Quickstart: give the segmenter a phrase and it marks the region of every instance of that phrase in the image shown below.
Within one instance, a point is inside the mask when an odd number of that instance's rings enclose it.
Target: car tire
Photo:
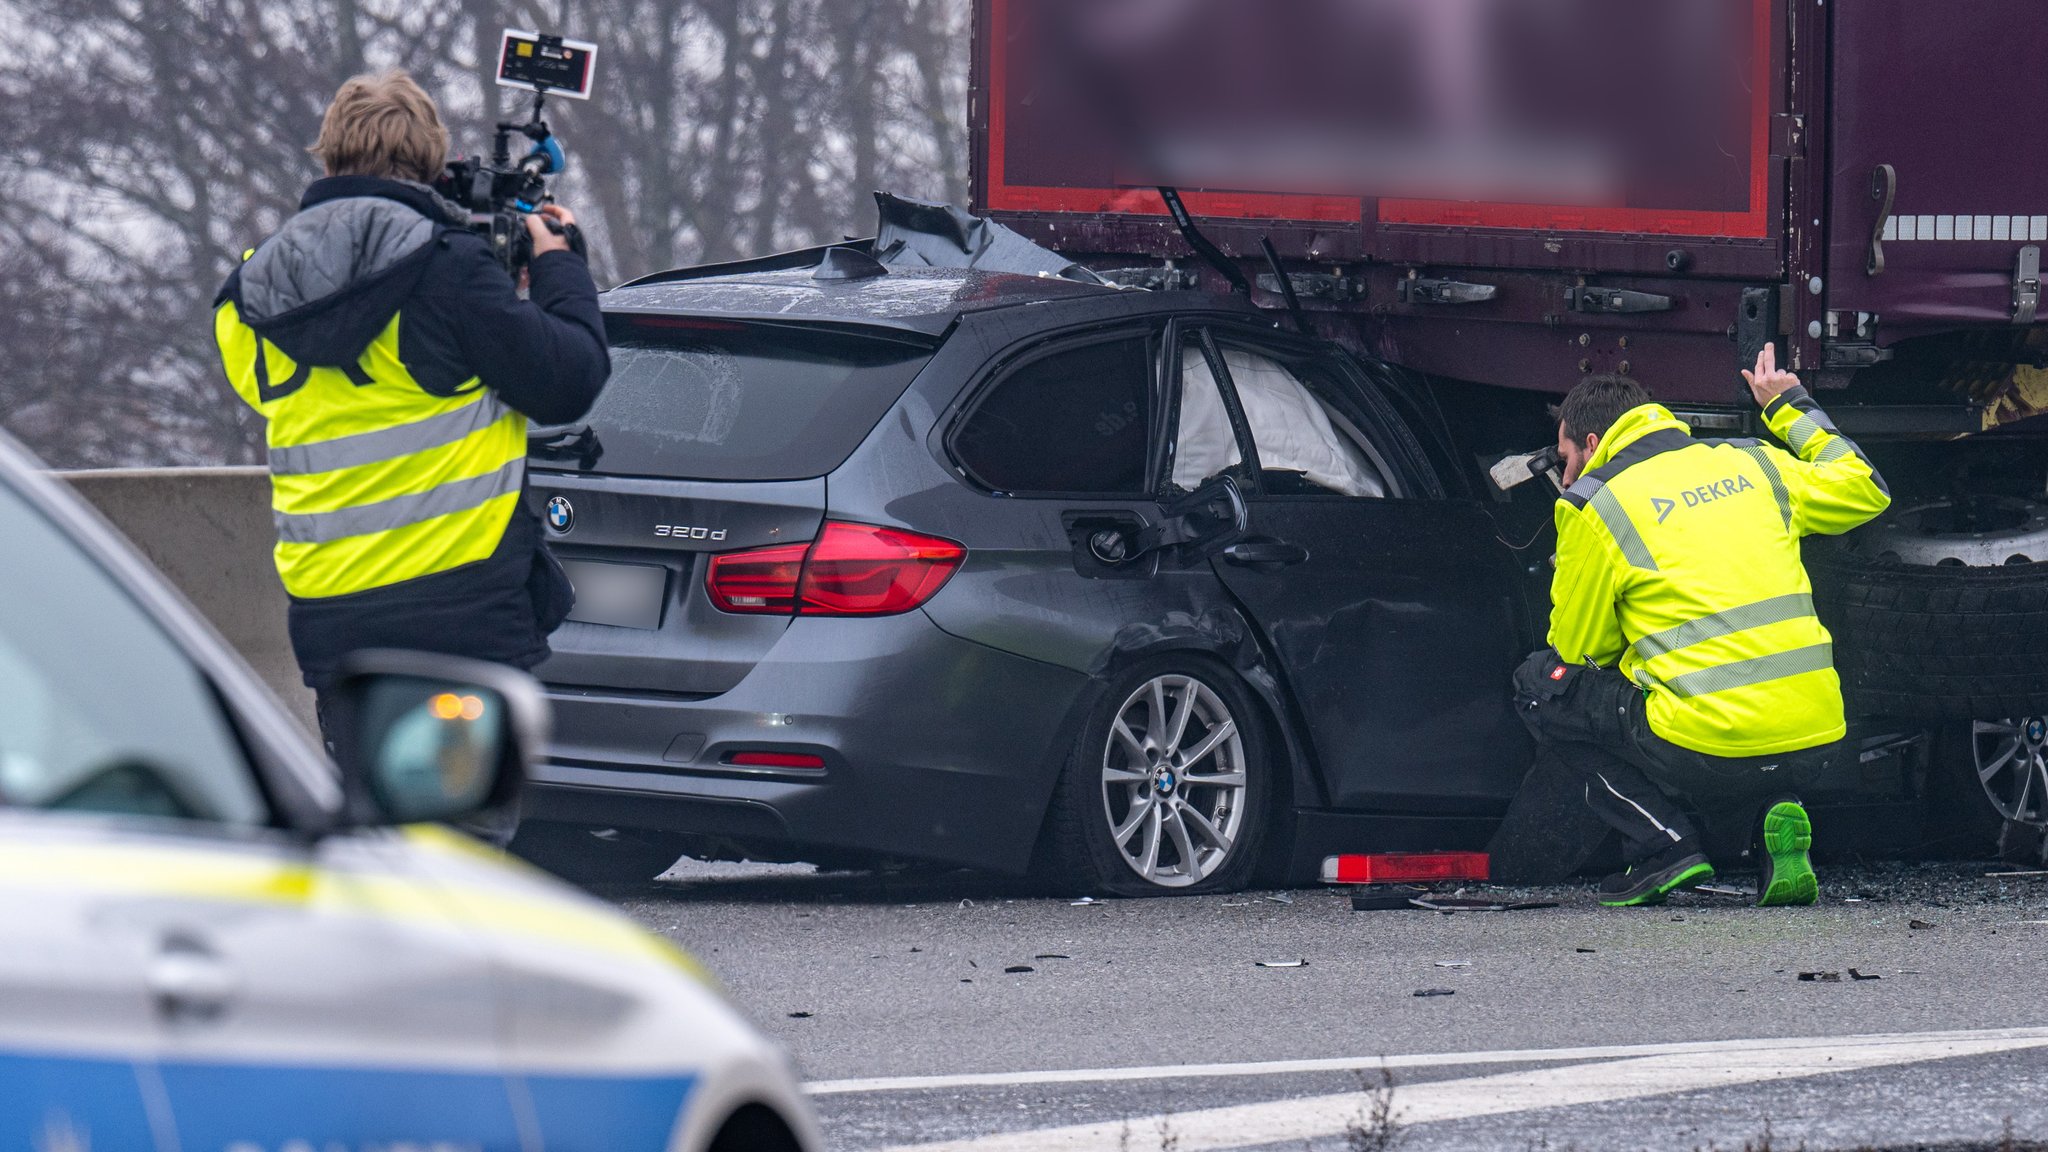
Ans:
[[[682,838],[642,830],[602,828],[545,821],[523,821],[508,847],[509,852],[567,881],[586,888],[648,883],[667,870],[684,854]]]
[[[1123,896],[1194,895],[1237,890],[1248,884],[1259,859],[1272,816],[1278,775],[1261,707],[1237,676],[1217,662],[1191,653],[1143,660],[1112,677],[1074,739],[1050,809],[1041,858],[1043,879],[1075,890]]]

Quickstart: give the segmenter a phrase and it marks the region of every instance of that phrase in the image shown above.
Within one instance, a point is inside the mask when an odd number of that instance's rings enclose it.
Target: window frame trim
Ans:
[[[1263,495],[1263,474],[1260,459],[1247,417],[1213,334],[1217,322],[1207,319],[1176,318],[1167,328],[1167,341],[1172,351],[1163,358],[1168,377],[1171,420],[1165,435],[1165,459],[1157,482],[1163,494],[1172,483],[1172,468],[1177,459],[1180,417],[1186,386],[1180,348],[1191,339],[1198,344],[1218,389],[1220,399],[1238,444],[1241,461],[1235,467],[1244,471],[1240,481],[1248,495]]]

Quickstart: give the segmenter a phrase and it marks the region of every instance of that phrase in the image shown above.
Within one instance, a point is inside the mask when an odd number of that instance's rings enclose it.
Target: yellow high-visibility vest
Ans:
[[[331,368],[298,364],[243,322],[232,299],[216,311],[216,337],[228,378],[239,395],[265,418],[277,535],[275,562],[286,589],[295,598],[328,598],[379,588],[486,559],[496,550],[524,489],[527,420],[498,400],[474,378],[448,397],[423,390],[399,356],[400,311],[352,365]]]
[[[1757,441],[1699,441],[1667,409],[1651,403],[1628,411],[1607,431],[1583,475],[1557,504],[1558,549],[1550,640],[1562,660],[1616,666],[1646,691],[1649,724],[1660,737],[1698,752],[1727,758],[1771,755],[1824,745],[1845,736],[1844,710],[1829,634],[1814,613],[1811,585],[1801,559],[1801,537],[1846,532],[1880,514],[1891,502],[1880,478],[1853,443],[1839,433],[1802,389],[1795,389],[1766,409],[1767,424],[1797,455]]]

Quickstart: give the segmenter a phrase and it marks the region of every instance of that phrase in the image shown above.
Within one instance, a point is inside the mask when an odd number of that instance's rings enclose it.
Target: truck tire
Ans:
[[[2048,724],[2048,563],[2048,505],[2039,500],[1988,496],[1925,502],[1901,508],[1841,541],[1815,541],[1806,552],[1818,609],[1835,642],[1835,660],[1851,714],[1929,720],[1940,725],[1929,782],[1929,834],[1938,844],[1965,854],[1990,854],[2021,862],[2038,862],[2048,813],[2048,775],[2028,787]]]
[[[1930,514],[1936,506],[1922,505],[1840,541],[1810,547],[1808,563],[1821,615],[1835,639],[1835,660],[1851,707],[1862,714],[1933,719],[1997,719],[2048,715],[2048,508],[2037,501],[1987,500],[2008,512],[1999,522],[2019,520],[2002,531],[1964,534],[1938,531],[1947,522]]]

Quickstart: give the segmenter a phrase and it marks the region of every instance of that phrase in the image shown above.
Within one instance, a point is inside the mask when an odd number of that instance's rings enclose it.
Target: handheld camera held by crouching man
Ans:
[[[573,589],[543,544],[539,517],[525,502],[528,425],[579,421],[593,405],[611,370],[596,289],[573,232],[574,216],[540,192],[518,199],[560,164],[550,136],[547,165],[509,165],[521,177],[493,174],[482,207],[453,204],[431,186],[444,173],[450,141],[432,99],[402,71],[356,76],[340,86],[311,150],[326,167],[281,229],[249,251],[215,298],[215,334],[226,375],[239,396],[265,419],[279,575],[289,596],[289,631],[304,682],[320,696],[323,729],[343,657],[359,649],[414,649],[532,668],[549,657],[548,637],[573,607]],[[504,812],[485,834],[508,839],[517,813]],[[530,294],[522,299],[509,272],[518,266],[529,280]],[[517,223],[526,243],[499,244]]]
[[[1496,878],[1520,881],[1563,879],[1587,859],[1609,828],[1622,835],[1627,868],[1601,882],[1598,899],[1609,906],[1657,903],[1675,888],[1713,876],[1707,833],[1752,854],[1760,873],[1759,904],[1813,904],[1819,887],[1808,857],[1813,828],[1795,790],[1824,786],[1839,770],[1854,768],[1830,636],[1817,617],[1799,543],[1805,535],[1845,533],[1881,513],[1891,501],[1883,482],[1859,447],[1843,435],[1766,344],[1753,370],[1744,372],[1770,431],[1792,450],[1755,440],[1700,440],[1631,378],[1588,376],[1561,406],[1557,453],[1563,464],[1549,647],[1530,656],[1513,677],[1516,704],[1538,742],[1538,756],[1492,845]]]

